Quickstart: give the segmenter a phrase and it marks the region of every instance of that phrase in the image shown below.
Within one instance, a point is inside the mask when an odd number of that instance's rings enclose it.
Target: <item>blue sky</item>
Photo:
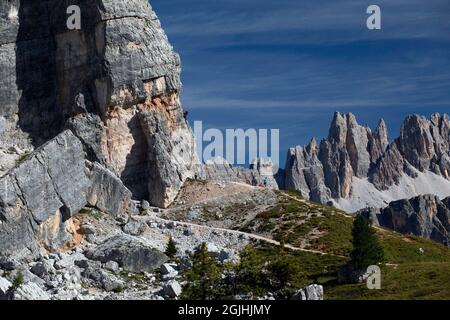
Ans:
[[[150,0],[176,51],[180,53],[183,66],[183,105],[189,111],[190,121],[203,120],[205,127],[226,128],[280,128],[282,166],[288,147],[305,144],[314,136],[320,139],[328,135],[328,127],[334,111],[355,113],[361,124],[368,124],[373,128],[382,116],[386,121],[392,138],[398,135],[400,125],[407,114],[417,113],[429,116],[433,112],[450,113],[450,0],[386,0],[368,1],[346,0],[310,1],[290,0]],[[382,12],[382,31],[369,31],[366,27],[366,8],[372,4],[380,5]]]

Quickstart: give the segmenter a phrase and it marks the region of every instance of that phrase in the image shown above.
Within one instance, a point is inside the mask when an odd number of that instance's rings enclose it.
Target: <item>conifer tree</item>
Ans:
[[[178,251],[176,244],[172,237],[170,237],[169,241],[166,248],[165,253],[169,258],[173,259],[176,255]]]
[[[375,231],[371,225],[370,221],[366,218],[362,216],[358,216],[354,222],[352,231],[353,241],[352,239],[353,246],[353,250],[351,254],[351,262],[356,269],[365,270],[371,265],[376,265],[384,260],[384,253]]]
[[[185,275],[187,282],[186,286],[183,288],[182,299],[207,300],[217,299],[220,296],[221,278],[221,270],[214,258],[209,255],[207,248],[206,243],[202,243],[202,244],[193,257],[193,264],[191,269],[187,271]]]

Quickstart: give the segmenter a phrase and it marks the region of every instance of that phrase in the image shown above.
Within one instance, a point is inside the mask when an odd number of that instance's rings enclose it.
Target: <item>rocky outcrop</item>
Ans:
[[[285,176],[285,188],[290,189],[299,190],[305,198],[311,199],[313,201],[324,203],[330,199],[331,195],[331,190],[325,185],[324,172],[323,166],[318,157],[318,146],[314,138],[305,148],[299,147],[293,148],[288,151],[288,153]]]
[[[191,176],[192,168],[196,161],[192,134],[179,101],[181,89],[179,56],[174,52],[156,16],[146,0],[119,1],[115,0],[75,1],[81,9],[81,30],[69,30],[66,24],[68,3],[54,0],[34,1],[16,0],[1,3],[0,9],[0,174],[8,172],[15,166],[16,161],[61,133],[65,129],[71,129],[83,144],[89,161],[101,164],[115,174],[132,193],[134,199],[149,199],[154,205],[167,206],[174,198],[184,180]]]
[[[186,127],[180,127],[185,121],[184,117],[175,109],[171,109],[168,115],[162,114],[154,110],[140,114],[140,121],[146,137],[148,146],[148,165],[147,170],[149,174],[148,186],[150,201],[153,205],[164,207],[168,207],[175,198],[183,183],[186,179],[191,177],[195,162],[193,155],[195,152],[195,144],[192,132]],[[168,117],[171,119],[166,121],[164,117]]]
[[[413,234],[445,244],[450,246],[450,197],[441,201],[439,198],[433,195],[423,195],[407,200],[401,200],[390,203],[388,207],[381,209],[364,209],[358,213],[372,220],[377,225],[391,229],[404,234]]]
[[[54,139],[43,145],[15,168],[0,179],[0,245],[2,253],[19,253],[22,248],[34,253],[38,252],[41,247],[48,248],[60,246],[67,239],[65,229],[71,216],[79,211],[86,203],[86,197],[90,182],[85,171],[85,161],[83,147],[80,141],[69,131],[65,131]]]
[[[8,300],[10,299],[9,294],[10,293],[9,289],[13,286],[11,282],[8,280],[0,276],[0,300]]]
[[[323,300],[324,295],[323,286],[314,284],[299,290],[291,299],[292,300],[300,300],[304,301],[308,300],[315,301]]]
[[[51,298],[49,294],[39,287],[36,283],[32,282],[29,282],[19,287],[14,293],[12,300],[18,300],[33,301],[38,300],[36,301],[50,300]]]
[[[155,206],[166,207],[173,201],[184,181],[193,175],[193,168],[196,163],[194,139],[179,100],[181,90],[179,57],[170,45],[157,17],[146,0],[119,1],[115,0],[75,1],[81,10],[81,30],[69,30],[67,26],[67,3],[55,0],[32,1],[14,0],[0,3],[0,249],[1,253],[34,254],[42,250],[51,251],[67,242],[74,231],[73,216],[87,204],[124,221],[123,217],[137,212],[133,200],[149,200]]]
[[[168,259],[163,253],[154,248],[153,248],[146,244],[141,240],[132,236],[124,235],[118,235],[107,240],[103,243],[92,250],[87,251],[86,256],[90,259],[99,261],[103,263],[114,261],[118,263],[124,270],[137,273],[139,272],[152,271],[161,267]]]
[[[314,138],[308,146],[292,148],[288,152],[286,167],[285,188],[299,190],[307,198],[317,202],[326,203],[332,198],[346,198],[351,194],[352,182],[352,177],[367,177],[370,168],[387,148],[387,130],[383,120],[373,135],[371,130],[358,124],[353,114],[343,115],[336,112],[331,125],[328,138],[321,141],[319,147]]]
[[[391,201],[415,196],[435,190],[440,197],[450,195],[449,161],[450,157],[450,123],[447,115],[434,114],[430,119],[416,115],[408,116],[402,126],[400,136],[391,143],[388,142],[388,131],[385,123],[382,119],[373,133],[370,128],[358,124],[354,115],[335,113],[328,136],[317,146],[314,138],[308,146],[292,148],[288,152],[285,170],[285,188],[299,190],[305,198],[323,203],[330,203],[349,211],[354,211],[369,206],[381,207]]]
[[[30,253],[34,255],[42,251],[51,251],[60,247],[70,240],[73,232],[72,217],[77,214],[87,203],[115,216],[132,214],[136,211],[131,199],[131,193],[117,177],[97,163],[93,164],[86,160],[82,142],[68,129],[37,149],[14,168],[6,175],[0,178],[0,251],[4,254],[25,255]]]
[[[269,188],[278,189],[280,185],[276,179],[278,170],[270,160],[257,159],[249,168],[231,166],[225,159],[219,158],[214,161],[210,161],[205,164],[198,164],[195,168],[193,177],[198,180],[218,181],[229,182],[237,182],[257,186],[265,186]]]
[[[132,193],[123,185],[122,181],[118,178],[109,170],[97,163],[93,163],[87,162],[87,170],[90,181],[90,186],[87,192],[87,204],[111,215],[114,217],[118,217],[129,214],[136,214],[138,213],[135,205],[132,200]]]

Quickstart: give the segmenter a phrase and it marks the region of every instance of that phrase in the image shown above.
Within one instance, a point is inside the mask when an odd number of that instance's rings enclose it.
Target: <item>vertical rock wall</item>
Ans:
[[[181,89],[180,75],[181,69],[179,56],[173,51],[156,15],[146,0],[84,0],[70,1],[46,0],[40,1],[26,0],[2,1],[0,15],[0,82],[0,154],[5,154],[0,161],[0,174],[12,168],[22,153],[29,152],[56,136],[66,128],[70,128],[83,143],[90,160],[99,162],[115,173],[132,192],[135,199],[150,199],[154,205],[165,206],[172,201],[184,180],[189,177],[196,162],[193,138],[179,101]],[[78,5],[81,10],[81,30],[68,30],[66,24],[68,16],[66,10],[69,5]],[[152,120],[160,122],[142,121],[143,115],[155,111],[160,117]],[[161,143],[172,147],[176,152],[160,153]],[[162,137],[154,129],[162,125],[170,129]],[[176,164],[165,167],[159,162]]]

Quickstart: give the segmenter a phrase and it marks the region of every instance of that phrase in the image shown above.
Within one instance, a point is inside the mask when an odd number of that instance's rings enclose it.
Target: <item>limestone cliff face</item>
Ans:
[[[286,188],[291,188],[301,191],[306,198],[323,203],[331,202],[345,209],[352,211],[368,206],[385,206],[391,201],[432,192],[444,196],[450,195],[449,159],[450,155],[450,123],[447,115],[434,114],[430,119],[416,115],[407,116],[402,126],[400,136],[389,145],[386,124],[382,119],[373,133],[370,128],[358,124],[354,115],[336,113],[331,124],[328,138],[322,140],[318,148],[314,139],[306,148],[299,147],[289,150],[287,158],[285,182]]]
[[[127,214],[133,211],[132,200],[150,200],[154,206],[166,207],[173,201],[183,182],[192,175],[196,161],[194,140],[179,99],[182,86],[180,80],[181,65],[179,56],[170,45],[157,17],[147,0],[75,0],[70,2],[57,0],[0,0],[0,189],[0,252],[19,248],[33,252],[63,243],[68,235],[65,229],[72,216],[87,204],[98,207],[114,215]],[[66,9],[70,5],[78,5],[81,10],[81,30],[68,30]]]
[[[326,186],[324,176],[324,169],[323,165],[320,161],[318,155],[319,149],[316,141],[314,138],[305,148],[297,147],[289,150],[287,160],[285,177],[285,188],[288,189],[300,190],[303,196],[317,202],[325,203],[331,198],[331,190]]]
[[[102,166],[89,163],[86,159],[82,143],[71,131],[67,130],[45,143],[24,159],[5,175],[0,178],[0,250],[1,254],[12,253],[19,255],[40,252],[46,250],[50,251],[62,246],[74,236],[71,226],[73,216],[88,203],[116,216],[133,213],[131,198],[131,193],[114,174],[110,172]]]
[[[85,146],[90,160],[97,161],[112,170],[132,192],[136,199],[151,199],[154,205],[165,206],[173,199],[178,187],[189,174],[195,162],[194,141],[179,101],[179,95],[181,90],[179,57],[172,49],[158,19],[146,0],[134,0],[122,1],[114,0],[74,1],[70,3],[81,7],[82,30],[68,30],[66,25],[68,4],[63,1],[50,0],[38,1],[2,1],[0,15],[1,19],[0,66],[0,115],[1,153],[6,154],[15,153],[7,150],[13,147],[29,152],[57,135],[65,128],[70,128]],[[166,145],[184,154],[180,159],[175,159],[176,164],[162,174],[157,173],[160,168],[153,158],[170,162],[178,155],[169,152],[163,160],[157,155],[160,141],[155,136],[154,128],[163,125],[168,128],[164,137]],[[13,156],[4,157],[2,172],[6,172],[14,165]],[[142,122],[143,114],[155,112],[161,117]]]
[[[441,201],[439,198],[433,195],[423,195],[410,199],[401,200],[390,203],[388,207],[381,209],[365,209],[358,213],[370,219],[377,225],[383,226],[404,234],[413,234],[427,238],[444,244],[450,246],[450,197]]]

